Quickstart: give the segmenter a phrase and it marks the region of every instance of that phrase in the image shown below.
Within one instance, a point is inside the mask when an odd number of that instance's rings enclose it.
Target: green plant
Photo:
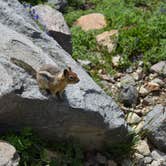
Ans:
[[[21,132],[17,133],[10,132],[5,135],[1,137],[1,139],[6,141],[13,145],[16,149],[20,156],[20,166],[38,166],[50,164],[48,165],[53,166],[65,166],[69,164],[69,165],[76,166],[82,166],[83,164],[83,152],[79,144],[71,140],[60,142],[54,143],[56,144],[50,144],[52,143],[42,141],[30,128],[24,128]],[[52,158],[51,159],[48,153],[47,154],[47,149],[52,150],[50,151],[56,153],[56,155]]]
[[[83,10],[71,8],[69,7],[65,16],[65,17],[71,28],[73,39],[73,57],[76,59],[87,59],[91,61],[94,65],[99,63],[101,59],[105,61],[105,63],[99,67],[105,70],[112,74],[111,60],[111,56],[119,54],[123,57],[118,68],[121,69],[127,69],[130,65],[134,65],[138,60],[143,59],[144,65],[147,69],[151,66],[150,65],[162,60],[166,59],[165,45],[166,39],[166,34],[165,30],[166,24],[166,17],[164,12],[165,6],[163,0],[156,0],[152,1],[148,0],[133,0],[135,1],[127,0],[107,0],[103,1],[95,0],[89,0],[85,2],[91,2],[95,4],[95,8],[93,9]],[[73,24],[77,18],[81,16],[93,12],[99,12],[105,15],[107,20],[107,27],[99,31],[84,32],[80,29],[74,26]],[[106,53],[106,50],[102,49],[98,50],[98,47],[95,41],[95,37],[97,34],[110,29],[119,29],[119,36],[116,50],[112,54]],[[96,68],[97,71],[100,68]]]
[[[40,4],[48,1],[46,0],[18,0],[22,3],[25,3],[23,2],[30,3],[31,5],[35,5]]]

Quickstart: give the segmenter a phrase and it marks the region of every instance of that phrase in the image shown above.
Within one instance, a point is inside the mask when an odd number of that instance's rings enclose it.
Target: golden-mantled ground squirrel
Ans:
[[[74,84],[79,82],[79,79],[76,73],[72,71],[70,67],[66,68],[68,69],[61,70],[57,67],[51,64],[46,64],[44,65],[37,71],[31,66],[23,61],[15,58],[11,58],[11,61],[18,66],[22,68],[31,74],[37,81],[40,89],[46,90],[48,93],[48,90],[51,94],[55,95],[59,95],[61,96],[65,88],[68,84]]]

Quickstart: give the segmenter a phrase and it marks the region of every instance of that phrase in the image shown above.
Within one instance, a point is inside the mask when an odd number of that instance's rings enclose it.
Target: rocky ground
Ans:
[[[62,110],[66,111],[67,104],[69,104],[68,108],[75,112],[71,115],[67,109],[69,118],[61,122],[61,126],[65,122],[65,131],[69,131],[69,135],[78,135],[81,141],[89,140],[88,145],[91,144],[96,147],[102,139],[110,140],[110,142],[120,142],[124,139],[128,140],[127,137],[123,138],[124,135],[128,135],[128,130],[126,123],[135,134],[137,140],[130,156],[124,158],[120,161],[113,157],[98,151],[91,151],[85,152],[84,161],[85,166],[96,166],[100,165],[111,166],[166,166],[166,61],[161,61],[151,66],[149,70],[145,70],[141,56],[135,61],[138,61],[125,70],[118,70],[118,66],[123,59],[121,55],[117,55],[110,58],[112,67],[117,71],[111,75],[104,68],[100,67],[105,61],[100,60],[99,68],[96,72],[100,79],[100,84],[105,91],[114,99],[123,112],[120,111],[112,99],[104,94],[103,92],[79,66],[78,64],[74,62],[66,52],[71,54],[72,50],[70,30],[65,22],[62,14],[49,6],[43,5],[36,6],[32,8],[24,4],[24,8],[15,6],[15,2],[19,6],[18,1],[14,0],[10,3],[2,1],[1,8],[1,12],[4,17],[0,17],[0,26],[3,40],[0,47],[2,54],[1,59],[1,63],[3,71],[6,71],[1,74],[8,73],[7,77],[11,80],[9,88],[2,80],[4,86],[2,96],[3,99],[5,93],[10,96],[9,90],[13,92],[12,88],[21,90],[16,86],[24,86],[23,90],[18,93],[14,90],[14,95],[18,96],[22,99],[27,98],[23,103],[24,112],[29,111],[26,103],[28,99],[34,100],[41,97],[41,93],[38,97],[39,91],[35,81],[29,81],[31,78],[27,74],[9,62],[9,56],[23,57],[22,54],[26,50],[31,56],[26,55],[27,60],[35,66],[43,58],[45,62],[49,61],[53,63],[62,63],[67,62],[71,64],[83,80],[74,91],[72,87],[66,90],[67,98],[69,102],[63,107],[64,102],[57,106],[51,101],[53,107],[57,110]],[[44,105],[44,110],[40,118],[36,120],[35,112],[39,107],[38,103],[28,114],[24,116],[17,111],[18,107],[15,108],[19,120],[26,116],[26,123],[33,128],[37,126],[41,129],[41,124],[44,125],[42,135],[48,132],[51,138],[54,136],[54,131],[56,126],[55,121],[57,114],[53,114],[53,110],[48,107],[50,100],[44,98],[46,105]],[[92,13],[81,17],[74,22],[73,26],[80,26],[84,32],[91,30],[99,30],[107,26],[107,21],[104,15],[100,13]],[[117,40],[119,33],[117,29],[109,29],[95,36],[98,50],[103,47],[111,54],[117,47]],[[7,154],[0,151],[0,159],[2,156],[5,164],[12,161],[13,165],[17,165],[20,159],[17,155],[14,159],[16,151],[6,143],[0,143],[0,148],[9,147]],[[25,123],[16,119],[8,118],[14,112],[10,113],[10,107],[5,107],[4,111],[9,112],[9,115],[1,116],[1,121],[5,124],[7,116],[8,123],[12,126],[18,121],[17,127],[21,124]],[[78,63],[90,71],[96,70],[96,66],[88,59],[76,59]],[[63,6],[66,6],[66,0],[63,5],[58,1],[55,5],[60,4],[58,9],[62,10]],[[13,79],[13,72],[17,74],[18,79],[15,85]],[[46,124],[45,119],[52,120],[45,131]],[[19,77],[18,73],[27,77],[24,81]],[[67,114],[57,119],[58,124],[57,131],[59,130],[59,120]],[[73,117],[76,118],[74,125],[70,122]],[[82,109],[84,113],[91,110],[90,114],[82,115]],[[49,37],[53,37],[59,44],[59,45]],[[79,127],[81,118],[79,117],[83,117],[81,126]],[[84,137],[78,134],[82,130]],[[25,13],[20,18],[19,12]],[[10,13],[13,13],[11,20],[9,18]],[[11,103],[16,99],[16,103],[18,102],[15,96]],[[24,45],[18,44],[18,42],[25,43]],[[3,33],[8,35],[5,39]],[[38,57],[36,62],[32,60]],[[28,93],[35,89],[34,93]],[[41,134],[41,130],[35,129]],[[108,130],[106,136],[104,131]],[[11,47],[8,51],[8,44]],[[109,124],[108,129],[105,123]],[[97,116],[96,111],[101,117]],[[76,128],[75,123],[79,124]],[[95,122],[98,118],[98,124]],[[89,123],[92,128],[88,127]],[[124,27],[127,29],[131,27]],[[18,41],[14,40],[16,37]],[[47,115],[44,113],[48,111]],[[8,18],[10,21],[6,21]],[[5,159],[6,155],[8,159]],[[117,132],[113,135],[111,134]]]
[[[100,78],[100,84],[107,93],[111,95],[118,104],[125,114],[125,118],[128,124],[133,130],[135,132],[139,139],[135,146],[135,151],[130,158],[122,161],[120,165],[125,166],[135,165],[144,166],[165,166],[166,164],[166,121],[166,61],[161,61],[151,66],[148,71],[144,69],[143,61],[141,61],[142,56],[134,61],[133,65],[126,69],[121,72],[117,70],[115,74],[109,75],[104,68],[100,68],[97,72],[97,74]],[[101,29],[105,27],[104,17],[99,13],[93,13],[95,14],[90,14],[80,17],[75,23],[76,25],[81,27],[84,31],[97,29]],[[104,47],[110,54],[116,47],[116,39],[118,36],[118,30],[113,29],[113,30],[106,31],[96,36],[96,41],[99,47]],[[95,68],[92,62],[87,59],[85,60],[77,60],[80,64],[91,71]],[[112,66],[116,69],[120,64],[123,60],[121,55],[117,55],[112,57]],[[111,162],[110,166],[118,164]],[[90,21],[95,19],[97,18],[96,22]],[[106,63],[101,60],[100,63]]]

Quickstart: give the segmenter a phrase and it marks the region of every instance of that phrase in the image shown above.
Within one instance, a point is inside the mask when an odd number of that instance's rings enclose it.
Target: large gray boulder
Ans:
[[[99,148],[105,144],[114,145],[128,142],[128,127],[124,119],[124,114],[118,107],[111,97],[107,96],[85,71],[61,48],[57,42],[41,31],[17,0],[0,0],[0,64],[0,133],[6,132],[9,129],[18,130],[24,127],[30,127],[39,134],[40,137],[47,140],[54,141],[58,138],[63,139],[71,137],[77,138],[85,147],[92,148]],[[68,86],[65,91],[64,96],[62,101],[57,101],[56,99],[42,95],[38,87],[36,80],[31,77],[26,71],[10,62],[10,57],[14,57],[23,60],[37,70],[42,64],[49,63],[55,64],[62,68],[66,67],[66,65],[70,65],[80,78],[80,82],[74,85]]]
[[[20,157],[19,157],[18,153],[17,153],[15,148],[13,146],[6,142],[0,140],[0,166],[18,166],[19,164]]]
[[[144,129],[147,130],[148,137],[151,142],[157,147],[161,150],[165,152],[166,152],[166,107],[165,107],[161,105],[156,105],[153,109],[153,110],[148,113],[144,120],[145,120],[145,124]]]

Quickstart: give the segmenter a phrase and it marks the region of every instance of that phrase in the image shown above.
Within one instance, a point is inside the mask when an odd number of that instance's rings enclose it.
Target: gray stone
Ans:
[[[152,66],[151,66],[150,70],[157,73],[161,74],[166,75],[166,61],[161,61],[157,63]]]
[[[127,121],[129,124],[133,124],[137,123],[141,121],[141,119],[136,113],[132,112],[130,112],[127,117]]]
[[[159,84],[161,86],[163,86],[165,84],[161,79],[157,78],[156,78],[151,81],[151,82]]]
[[[47,33],[55,39],[62,47],[62,48],[70,54],[72,53],[72,49],[71,34],[69,29],[65,21],[63,16],[60,12],[55,10],[49,6],[47,5],[37,5],[32,8],[32,10],[36,10],[34,11],[38,14],[39,18],[38,20],[42,26],[46,29]]]
[[[138,97],[138,93],[136,88],[134,86],[130,85],[125,85],[124,87],[123,85],[121,92],[120,90],[120,94],[119,98],[120,96],[120,100],[125,106],[129,106],[136,105]]]
[[[157,161],[157,160],[163,162],[165,161],[166,163],[166,154],[163,153],[157,150],[153,150],[151,154],[152,158]]]
[[[158,161],[154,161],[149,165],[152,166],[161,166],[160,162]]]
[[[48,4],[52,6],[56,9],[60,11],[63,11],[65,7],[66,7],[68,3],[67,4],[67,0],[48,0]]]
[[[2,141],[0,141],[0,166],[18,166],[19,164],[20,157],[19,157],[18,153],[17,153],[15,148],[13,146],[6,142]]]
[[[123,77],[122,77],[120,81],[122,87],[123,86],[128,85],[132,85],[135,86],[136,84],[135,80],[134,79],[131,75],[128,74],[126,75]]]
[[[154,110],[150,111],[144,119],[145,121],[144,129],[147,130],[148,137],[151,142],[162,151],[165,151],[166,153],[166,107],[165,107],[161,105],[157,105],[152,109]]]
[[[0,133],[6,132],[8,129],[17,131],[24,127],[31,127],[40,137],[49,141],[55,142],[58,137],[60,140],[72,137],[79,139],[81,144],[89,148],[99,148],[104,144],[112,145],[128,142],[128,127],[124,119],[124,115],[112,98],[106,95],[103,91],[77,63],[72,59],[70,55],[61,48],[57,42],[39,29],[37,25],[23,8],[17,0],[0,0],[0,52],[0,101]],[[42,64],[49,63],[59,66],[59,68],[64,69],[67,65],[71,66],[73,71],[77,73],[80,79],[79,83],[74,85],[68,86],[64,92],[62,101],[46,96],[42,95],[38,87],[36,80],[31,77],[26,71],[10,62],[10,57],[14,57],[22,60],[30,65],[35,69],[39,69]]]
[[[144,164],[148,164],[151,163],[152,159],[151,157],[146,157],[142,160],[144,160]]]

